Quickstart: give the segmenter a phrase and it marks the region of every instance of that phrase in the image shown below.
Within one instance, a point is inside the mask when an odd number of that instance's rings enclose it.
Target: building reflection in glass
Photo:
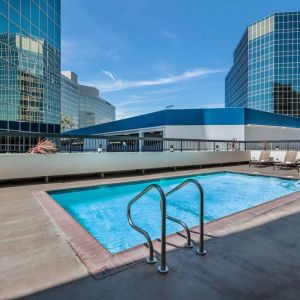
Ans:
[[[60,0],[41,0],[37,2],[30,0],[8,2],[4,0],[0,0],[0,122],[0,129],[40,132],[50,132],[48,133],[60,132],[60,117],[61,113],[60,94],[60,67],[61,63],[60,42]]]

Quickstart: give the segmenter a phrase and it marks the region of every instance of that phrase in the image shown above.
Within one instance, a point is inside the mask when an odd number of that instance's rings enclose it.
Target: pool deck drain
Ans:
[[[294,194],[261,205],[207,224],[204,231],[209,237],[206,244],[208,254],[205,258],[194,255],[191,250],[180,247],[185,241],[179,234],[168,236],[168,248],[167,261],[171,270],[167,276],[160,276],[153,267],[142,263],[100,281],[95,280],[88,276],[87,269],[77,257],[70,241],[66,242],[65,233],[51,222],[49,217],[41,208],[31,193],[43,190],[52,190],[124,181],[134,181],[142,178],[149,179],[165,176],[194,174],[228,170],[249,173],[248,165],[231,167],[193,170],[130,177],[95,180],[77,180],[44,184],[8,185],[0,187],[0,270],[0,299],[10,299],[32,294],[32,299],[98,299],[101,295],[102,299],[184,299],[300,299],[299,283],[300,279],[299,268],[299,257],[300,241],[297,229],[300,225],[300,197]],[[258,169],[262,175],[300,178],[296,170],[275,170],[267,167]],[[114,270],[115,266],[124,265],[124,261],[115,265],[105,265],[106,270]],[[148,253],[146,246],[137,259],[143,259]],[[94,272],[103,269],[104,265],[99,264]],[[193,239],[197,242],[199,236],[193,232]],[[158,252],[160,243],[155,241],[155,247]]]

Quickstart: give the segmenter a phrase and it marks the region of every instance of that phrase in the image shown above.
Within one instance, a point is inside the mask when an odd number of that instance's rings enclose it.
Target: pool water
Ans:
[[[300,190],[300,187],[295,180],[289,180],[272,177],[256,176],[233,173],[222,172],[218,173],[162,179],[143,182],[136,182],[92,187],[49,192],[52,198],[59,204],[108,250],[113,254],[145,242],[145,238],[129,226],[126,214],[128,202],[151,183],[157,183],[167,192],[188,178],[194,178],[201,184],[204,190],[205,204],[205,222],[214,220]],[[190,227],[199,225],[199,192],[194,185],[190,184],[175,193],[167,197],[167,214],[185,221]],[[153,240],[160,236],[160,199],[157,191],[152,190],[136,202],[132,207],[132,217],[134,222],[148,232]],[[167,234],[173,233],[183,229],[177,224],[167,220]]]

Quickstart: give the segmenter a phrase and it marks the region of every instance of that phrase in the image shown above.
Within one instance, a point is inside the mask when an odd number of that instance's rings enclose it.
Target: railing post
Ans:
[[[160,264],[158,268],[158,272],[164,274],[168,272],[170,270],[169,269],[166,265],[166,198],[164,193],[162,191],[161,196],[161,204],[162,202],[161,209],[161,257]]]
[[[29,136],[29,149],[33,148],[35,145],[31,145],[31,136]]]
[[[199,183],[200,197],[200,230],[199,243],[199,247],[197,250],[197,254],[198,254],[203,256],[207,254],[207,252],[208,251],[204,250],[204,193],[202,188],[200,184]]]
[[[181,148],[180,146],[181,149],[181,153],[183,150],[183,141],[181,139]]]

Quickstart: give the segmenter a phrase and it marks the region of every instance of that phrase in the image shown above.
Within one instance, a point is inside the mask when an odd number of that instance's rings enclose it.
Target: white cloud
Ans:
[[[118,109],[120,107],[125,107],[137,104],[143,103],[144,105],[148,104],[152,104],[155,102],[159,102],[163,105],[164,101],[168,101],[173,98],[175,97],[173,96],[164,96],[166,97],[160,96],[144,96],[130,95],[126,100],[121,102],[115,103]],[[166,106],[162,105],[161,109],[162,109]]]
[[[167,77],[150,80],[127,80],[117,79],[112,82],[102,81],[88,82],[85,84],[94,86],[99,88],[100,92],[110,92],[123,90],[128,89],[144,87],[155,86],[165,85],[177,83],[196,78],[202,77],[206,75],[214,74],[222,72],[223,70],[212,69],[206,68],[196,68],[198,69],[188,70],[181,74]]]
[[[177,36],[173,33],[170,32],[170,31],[163,29],[162,28],[161,33],[162,35],[167,38],[173,41],[177,41],[178,40]]]
[[[116,81],[116,79],[114,75],[112,74],[113,73],[106,70],[102,70],[102,73],[106,75],[111,79],[114,81]]]
[[[147,91],[147,95],[157,95],[172,94],[180,92],[185,90],[189,87],[174,87],[172,88],[163,88]],[[191,87],[188,88],[191,89]]]

